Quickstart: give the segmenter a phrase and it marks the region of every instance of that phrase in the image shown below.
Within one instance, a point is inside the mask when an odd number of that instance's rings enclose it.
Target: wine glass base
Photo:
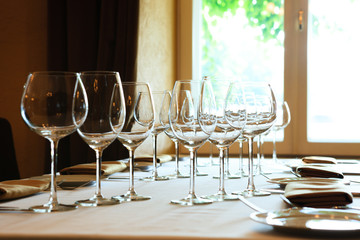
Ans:
[[[208,173],[200,172],[196,172],[196,176],[208,176]]]
[[[140,179],[140,180],[145,181],[164,181],[169,180],[171,179],[167,176],[155,176],[157,177],[153,176],[149,176],[151,177],[145,177]]]
[[[218,193],[213,195],[207,196],[202,197],[208,199],[209,199],[216,202],[229,201],[233,201],[240,200],[238,196],[234,195],[232,195],[225,193],[226,194],[222,193]]]
[[[43,204],[45,205],[41,205],[30,207],[29,209],[35,212],[42,213],[54,212],[58,212],[74,210],[78,208],[78,206],[74,204],[66,205],[68,204],[54,204],[56,205],[50,204]]]
[[[245,191],[236,192],[232,192],[232,194],[237,195],[241,195],[245,197],[253,197],[264,196],[268,196],[272,194],[269,192],[262,191],[256,190],[243,190]]]
[[[89,199],[76,201],[75,204],[82,206],[89,207],[95,207],[99,206],[114,205],[119,204],[122,202],[118,199],[115,199],[111,198],[111,199],[100,197],[94,197]]]
[[[130,201],[140,201],[149,200],[152,198],[149,196],[145,196],[139,195],[136,193],[131,193],[133,194],[127,193],[127,194],[115,196],[111,198],[129,202]]]
[[[172,205],[173,204],[176,204],[185,206],[200,205],[209,204],[213,203],[213,201],[209,199],[202,198],[196,197],[186,197],[186,198],[178,200],[171,200]]]
[[[239,175],[232,174],[230,175],[226,175],[225,174],[224,179],[239,179],[242,177]],[[213,176],[214,179],[219,179],[219,176]]]
[[[183,178],[190,178],[190,175],[184,175],[180,173],[173,173],[175,174],[167,175],[167,177],[169,177],[170,179]]]

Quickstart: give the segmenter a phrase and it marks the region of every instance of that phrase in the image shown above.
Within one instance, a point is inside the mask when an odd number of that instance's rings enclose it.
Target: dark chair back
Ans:
[[[11,127],[10,123],[5,119],[4,118],[0,118],[0,181],[8,180],[19,179],[20,177],[18,166],[16,159],[14,144]]]

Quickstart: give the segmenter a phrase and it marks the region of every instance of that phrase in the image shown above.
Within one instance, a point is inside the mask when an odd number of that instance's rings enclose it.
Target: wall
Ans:
[[[13,0],[9,1],[0,1],[0,116],[8,119],[12,125],[17,159],[21,176],[26,177],[43,174],[44,160],[50,156],[45,156],[46,140],[29,130],[20,116],[20,101],[24,84],[28,73],[46,69],[46,49],[47,35],[46,14],[47,10],[46,0]],[[140,31],[138,65],[138,81],[149,81],[152,89],[160,90],[171,89],[176,77],[176,58],[175,54],[176,44],[176,33],[175,29],[176,19],[176,0],[140,0]],[[162,133],[159,138],[159,152],[168,152],[173,150],[171,141]],[[136,152],[152,153],[151,138]]]
[[[172,90],[172,88],[176,78],[176,0],[140,0],[139,42],[138,57],[138,81],[149,82],[152,91]],[[158,136],[158,153],[164,153],[173,152],[172,143],[164,133],[163,133]],[[152,154],[152,139],[148,138],[136,151],[136,155],[141,154]]]
[[[8,119],[11,123],[12,127],[17,159],[21,176],[24,177],[41,174],[44,166],[45,144],[46,140],[34,133],[30,131],[23,121],[20,115],[20,101],[24,84],[28,73],[37,70],[44,70],[46,66],[46,0],[38,0],[34,1],[22,0],[12,0],[10,1],[0,1],[0,116]]]

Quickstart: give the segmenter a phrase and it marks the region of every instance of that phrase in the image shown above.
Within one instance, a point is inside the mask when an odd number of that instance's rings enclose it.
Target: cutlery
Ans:
[[[89,186],[94,184],[96,182],[93,180],[89,180],[91,181],[63,181],[58,184],[59,187],[64,190],[71,190],[75,189],[79,187]]]

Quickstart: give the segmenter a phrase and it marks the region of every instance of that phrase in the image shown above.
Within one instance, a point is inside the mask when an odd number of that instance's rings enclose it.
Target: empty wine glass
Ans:
[[[170,124],[171,123],[165,121],[162,123],[166,126],[167,125],[169,125],[169,127],[164,130],[166,131],[164,131],[166,135],[167,136],[174,142],[175,146],[175,170],[173,174],[168,175],[169,178],[188,178],[191,176],[189,175],[185,175],[180,172],[179,163],[180,159],[179,158],[179,149],[180,145],[179,141],[175,136],[170,127]],[[167,98],[170,97],[169,101],[169,103],[167,99],[166,102],[168,102],[170,108],[171,94],[171,93],[166,95]],[[169,114],[169,110],[168,108],[167,114]]]
[[[210,83],[206,81],[184,80],[180,80],[175,82],[174,88],[173,88],[170,108],[169,113],[170,125],[175,137],[190,151],[190,189],[187,197],[179,200],[173,200],[170,202],[174,204],[187,205],[207,204],[212,203],[212,200],[197,197],[195,193],[195,174],[196,170],[195,159],[195,151],[206,142],[211,134],[214,130],[216,125],[216,120],[214,115],[215,109],[215,101],[212,89]]]
[[[274,123],[276,119],[276,101],[271,87],[268,83],[260,82],[249,82],[241,84],[241,86],[246,96],[253,96],[246,98],[247,122],[243,132],[243,136],[247,138],[248,142],[248,149],[249,159],[248,168],[249,170],[248,183],[247,187],[241,194],[247,197],[262,196],[268,195],[271,193],[259,191],[255,188],[254,179],[253,142],[254,138],[260,134],[264,133],[271,128]],[[258,99],[261,99],[261,104],[256,103]]]
[[[158,168],[157,161],[157,136],[164,131],[169,128],[168,112],[169,110],[171,95],[169,91],[152,91],[152,95],[155,108],[155,119],[153,128],[151,132],[153,143],[153,168],[152,175],[148,177],[142,178],[142,180],[149,181],[161,181],[171,179],[167,176],[159,176],[157,169]]]
[[[78,73],[64,72],[36,72],[29,74],[27,79],[21,101],[21,114],[23,119],[30,129],[50,141],[51,149],[51,172],[50,195],[49,202],[43,205],[30,207],[34,212],[51,212],[72,210],[78,207],[74,205],[59,204],[57,196],[56,169],[58,144],[60,139],[74,132],[78,127],[82,125],[86,117],[88,109],[88,102],[84,88]]]
[[[275,123],[272,129],[273,135],[273,161],[278,162],[278,160],[276,150],[276,132],[286,128],[289,124],[291,120],[291,116],[289,107],[286,101],[283,102],[278,104],[277,107],[277,112],[276,116],[277,116]]]
[[[120,203],[119,200],[108,198],[104,198],[101,192],[101,168],[103,151],[116,139],[124,124],[125,116],[125,105],[119,72],[93,71],[95,72],[82,72],[80,76],[85,88],[88,97],[89,105],[88,115],[84,123],[77,131],[80,136],[96,153],[96,190],[94,196],[88,199],[76,201],[76,204],[83,206],[96,206],[111,205]]]
[[[215,201],[236,200],[240,199],[236,196],[232,195],[226,193],[224,185],[225,165],[225,153],[228,149],[230,145],[234,143],[239,137],[242,132],[246,122],[246,107],[243,95],[241,91],[232,91],[230,87],[230,81],[218,80],[210,81],[214,90],[214,94],[216,103],[216,108],[214,112],[217,123],[215,129],[211,134],[209,140],[213,144],[219,149],[219,188],[217,193],[206,197],[207,198]]]
[[[141,82],[127,82],[122,84],[125,99],[126,111],[127,112],[124,126],[117,139],[129,150],[129,169],[130,173],[129,182],[129,188],[126,194],[115,196],[112,198],[128,201],[138,201],[151,199],[151,196],[143,196],[136,193],[134,186],[134,152],[139,145],[142,144],[151,133],[154,124],[155,114],[154,106],[149,84]]]

